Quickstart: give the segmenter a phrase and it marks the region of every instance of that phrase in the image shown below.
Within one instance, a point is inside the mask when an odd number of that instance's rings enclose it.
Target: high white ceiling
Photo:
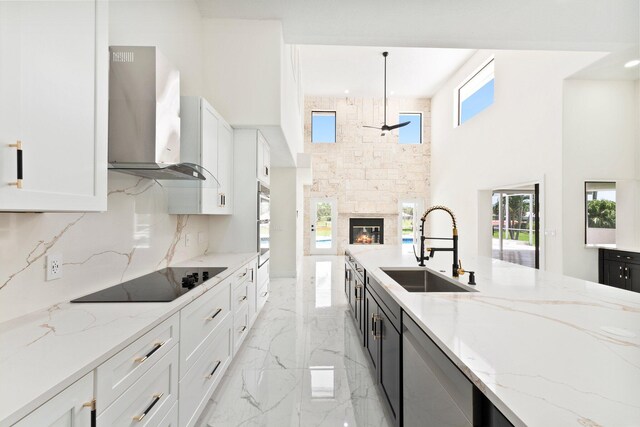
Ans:
[[[462,65],[475,51],[467,49],[406,48],[303,45],[300,49],[300,63],[305,95],[320,96],[347,96],[344,90],[349,90],[348,97],[383,97],[384,67],[383,51],[388,51],[387,68],[387,92],[390,97],[431,97],[450,75]]]
[[[408,0],[397,1],[381,0],[196,0],[204,16],[218,18],[263,19],[282,20],[285,42],[295,44],[466,48],[616,51],[638,43],[640,22],[640,5],[638,0]]]

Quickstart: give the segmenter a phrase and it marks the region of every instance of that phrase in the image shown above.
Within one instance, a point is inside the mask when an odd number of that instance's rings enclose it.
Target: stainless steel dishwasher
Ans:
[[[473,425],[473,397],[474,389],[472,384],[409,316],[403,316],[403,383],[404,427],[469,427]]]

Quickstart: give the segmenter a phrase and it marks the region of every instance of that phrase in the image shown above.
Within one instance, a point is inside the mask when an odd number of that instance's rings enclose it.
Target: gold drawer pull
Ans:
[[[153,400],[151,403],[144,412],[140,415],[134,416],[133,419],[138,422],[145,418],[145,417],[157,403],[162,397],[164,393],[153,394]]]
[[[214,319],[222,310],[222,308],[219,308],[214,314],[210,316],[205,318],[205,321],[210,321]]]
[[[205,376],[205,379],[211,379],[214,375],[218,368],[221,363],[221,361],[217,361],[216,364],[211,373]]]
[[[82,407],[86,407],[91,408],[92,411],[96,409],[96,399],[92,399],[91,401],[83,403]]]
[[[135,358],[133,362],[140,363],[141,363],[148,359],[151,356],[165,344],[165,342],[157,342],[159,343],[155,343],[153,349],[148,352],[145,356]]]

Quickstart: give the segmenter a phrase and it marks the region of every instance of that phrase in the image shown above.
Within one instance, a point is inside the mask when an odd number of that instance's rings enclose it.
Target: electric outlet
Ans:
[[[190,247],[192,243],[193,238],[192,237],[192,233],[187,233],[185,236],[185,245],[186,247]]]
[[[202,231],[198,232],[198,244],[205,244],[207,241],[207,233],[206,233]]]
[[[63,259],[61,254],[48,254],[46,260],[46,280],[48,281],[57,279],[62,278],[63,274],[62,273],[62,267]]]

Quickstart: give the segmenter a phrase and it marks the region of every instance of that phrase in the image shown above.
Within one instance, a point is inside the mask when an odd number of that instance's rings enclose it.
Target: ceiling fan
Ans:
[[[383,52],[382,54],[384,58],[384,122],[381,127],[364,125],[363,127],[367,128],[371,128],[378,129],[382,131],[381,136],[385,136],[385,132],[402,127],[407,125],[412,122],[409,121],[389,126],[387,123],[387,80],[386,73],[388,52]]]

